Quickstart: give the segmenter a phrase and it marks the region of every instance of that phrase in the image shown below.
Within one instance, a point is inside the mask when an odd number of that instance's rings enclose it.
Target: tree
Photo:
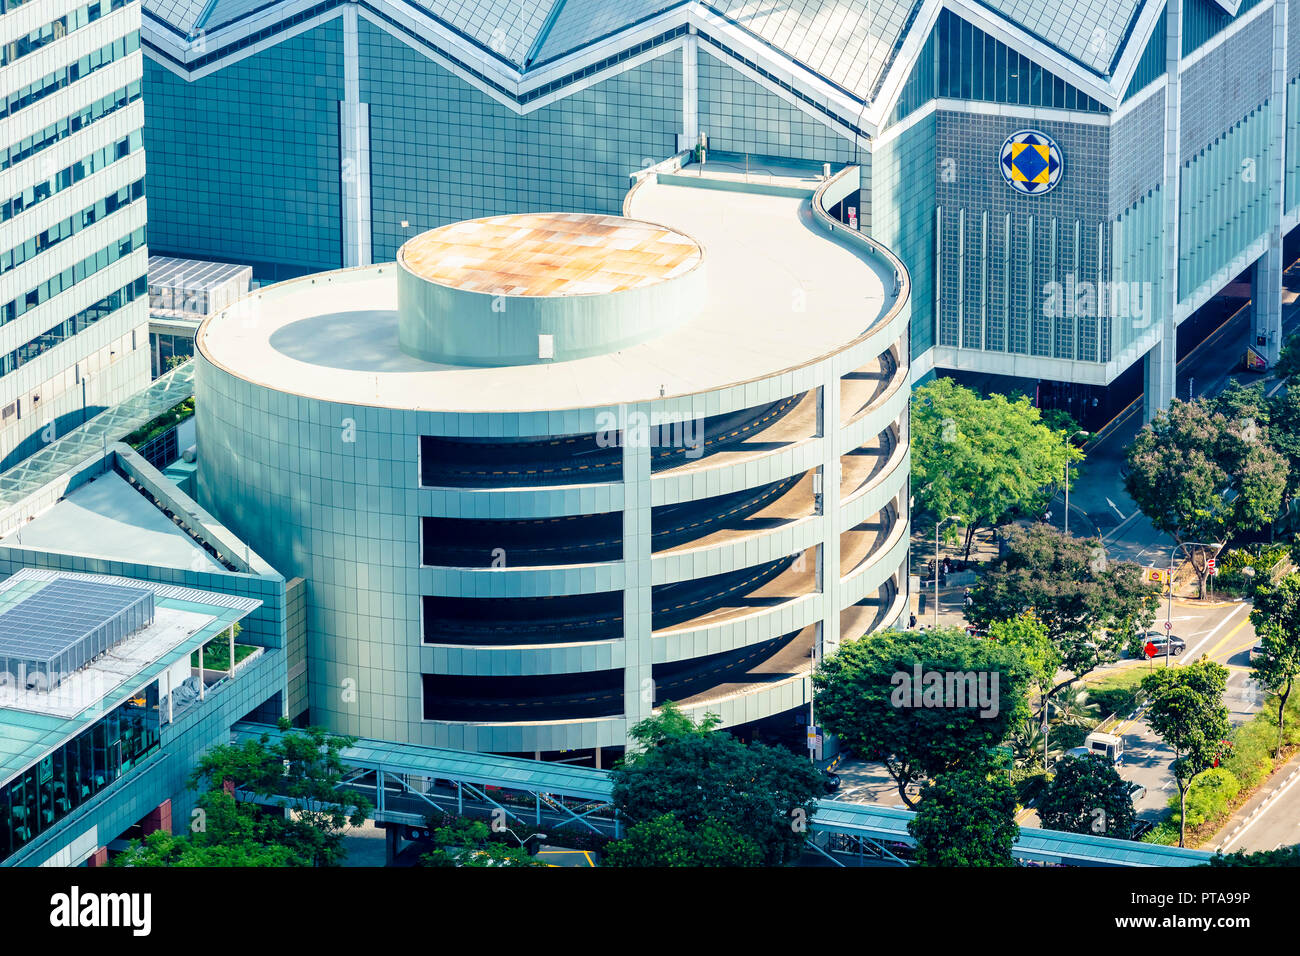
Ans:
[[[692,832],[673,814],[663,814],[652,819],[639,822],[630,828],[625,838],[606,845],[602,864],[611,867],[756,867],[762,864],[762,852],[753,840],[712,817],[707,818]]]
[[[1288,480],[1286,496],[1292,500],[1300,489],[1300,389],[1290,388],[1275,396],[1269,408],[1268,435],[1271,445],[1286,458],[1288,465]]]
[[[1040,421],[1047,427],[1058,433],[1072,436],[1082,430],[1078,421],[1065,409],[1057,408],[1050,409],[1040,409]],[[1020,395],[1013,395],[1012,398],[1019,399]]]
[[[443,867],[470,868],[502,866],[545,867],[545,863],[534,859],[524,847],[507,845],[493,840],[490,828],[481,821],[461,818],[446,826],[435,829],[431,836],[437,848],[421,855],[419,862],[423,867]]]
[[[907,823],[909,831],[917,841],[916,858],[921,866],[1014,866],[1012,849],[1020,830],[1015,820],[1016,802],[1014,789],[999,778],[991,779],[986,771],[968,769],[941,773],[923,792],[917,815]]]
[[[996,644],[1011,647],[1018,651],[1027,666],[1032,684],[1039,695],[1045,694],[1055,685],[1055,677],[1062,664],[1061,651],[1051,639],[1046,625],[1035,616],[1033,610],[1028,610],[1007,619],[989,621],[987,625],[987,639]]]
[[[1043,626],[1056,650],[1057,664],[1068,672],[1065,678],[1053,684],[1056,671],[1049,677],[1035,714],[1040,720],[1052,696],[1101,665],[1117,660],[1133,630],[1152,621],[1159,607],[1160,590],[1144,581],[1143,570],[1133,563],[1108,561],[1100,540],[1070,537],[1043,523],[1026,528],[1013,528],[1007,537],[1005,555],[973,586],[966,618],[977,625],[992,630],[999,621],[1012,621],[1030,612]]]
[[[1261,641],[1261,653],[1254,662],[1252,672],[1254,679],[1274,695],[1278,709],[1278,735],[1275,755],[1283,745],[1286,706],[1300,671],[1300,574],[1292,573],[1273,586],[1262,584],[1257,587],[1250,619]]]
[[[1300,843],[1272,850],[1247,853],[1243,849],[1227,855],[1218,852],[1207,864],[1212,867],[1300,867]]]
[[[694,835],[710,820],[755,842],[765,865],[781,865],[799,859],[816,798],[824,792],[824,777],[807,758],[780,747],[743,743],[727,733],[711,729],[719,722],[712,714],[698,727],[669,702],[659,714],[632,727],[631,736],[642,749],[630,753],[612,770],[613,804],[632,827],[670,813]]]
[[[1283,381],[1288,381],[1300,371],[1300,335],[1294,334],[1288,337],[1281,350],[1279,359],[1273,368],[1273,374]]]
[[[1143,677],[1142,687],[1149,697],[1147,720],[1150,727],[1174,751],[1175,757],[1171,769],[1179,790],[1180,822],[1179,846],[1185,846],[1187,790],[1200,774],[1216,766],[1227,751],[1230,727],[1227,708],[1221,703],[1229,671],[1224,667],[1206,657],[1186,666],[1161,668]]]
[[[176,836],[160,830],[142,840],[134,840],[114,862],[114,866],[135,867],[159,867],[168,866],[191,867],[301,867],[313,865],[310,856],[305,855],[300,841],[285,839],[283,814],[269,813],[254,803],[239,802],[222,788],[202,792],[196,801],[199,812],[190,833]]]
[[[682,712],[674,701],[666,701],[658,712],[639,722],[629,731],[629,735],[638,745],[639,749],[629,754],[627,760],[634,763],[647,750],[670,738],[689,736],[706,736],[721,724],[721,717],[715,713],[705,713],[698,723]]]
[[[1023,719],[1030,670],[1018,649],[971,637],[960,629],[934,629],[924,632],[886,632],[842,643],[836,652],[820,661],[813,676],[817,719],[863,758],[881,761],[894,780],[905,804],[916,806],[907,789],[911,783],[963,765],[984,764],[988,749],[1001,743],[1017,720]]]
[[[1084,834],[1095,834],[1130,840],[1135,819],[1129,783],[1121,778],[1111,763],[1094,753],[1062,760],[1056,764],[1055,772],[1039,801],[1038,810],[1043,826],[1049,829]]]
[[[1186,549],[1198,579],[1199,593],[1204,596],[1208,557],[1218,552],[1233,534],[1259,530],[1277,519],[1288,483],[1289,469],[1286,459],[1269,444],[1267,424],[1252,416],[1232,420],[1212,401],[1183,402],[1175,399],[1167,410],[1158,411],[1153,421],[1141,430],[1127,452],[1126,489],[1156,530],[1167,533]],[[1238,393],[1225,405],[1230,411],[1248,397]]]
[[[1253,423],[1261,429],[1270,426],[1273,407],[1268,396],[1263,382],[1255,382],[1246,386],[1237,380],[1233,380],[1216,396],[1204,399],[1211,411],[1222,415],[1230,422],[1239,422],[1244,428]]]
[[[1026,396],[1010,400],[997,393],[986,398],[943,377],[913,392],[911,415],[912,476],[921,513],[927,514],[930,525],[950,515],[961,515],[966,527],[964,550],[968,559],[976,530],[999,525],[1016,513],[1040,514],[1064,475],[1065,463],[1083,459],[1082,451],[1065,441],[1065,434],[1049,428]],[[914,518],[921,531],[924,519]]]
[[[333,735],[318,727],[292,732],[288,720],[280,720],[281,737],[273,741],[268,734],[239,743],[212,747],[201,757],[191,776],[190,784],[193,789],[228,790],[242,803],[258,798],[289,812],[289,818],[280,820],[275,838],[297,850],[311,866],[336,866],[344,856],[342,841],[347,826],[360,826],[369,816],[373,805],[362,795],[348,793],[347,804],[341,803],[339,791],[346,769],[339,752],[355,743],[355,738]]]
[[[194,838],[171,834],[160,829],[141,840],[133,840],[128,848],[113,861],[114,867],[175,867],[198,868],[261,867],[284,868],[302,865],[293,850],[288,846],[223,840],[216,842],[198,842]]]

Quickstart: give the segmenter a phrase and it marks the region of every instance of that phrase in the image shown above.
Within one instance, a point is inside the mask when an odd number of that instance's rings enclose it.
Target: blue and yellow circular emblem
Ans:
[[[1063,170],[1063,159],[1059,147],[1050,137],[1038,130],[1022,130],[1012,134],[1005,140],[1000,153],[999,167],[1006,182],[1014,189],[1028,195],[1039,195],[1049,192],[1059,183]]]

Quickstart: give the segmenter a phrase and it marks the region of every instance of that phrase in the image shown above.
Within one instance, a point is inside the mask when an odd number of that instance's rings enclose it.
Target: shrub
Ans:
[[[1035,767],[1020,767],[1013,769],[1010,773],[1010,780],[1016,792],[1018,803],[1023,806],[1027,805],[1041,794],[1047,782],[1047,775],[1040,765]]]
[[[1261,783],[1272,772],[1273,764],[1271,752],[1277,734],[1266,719],[1262,720],[1257,717],[1236,728],[1232,735],[1233,748],[1221,766],[1236,777],[1243,788],[1250,789]]]
[[[1139,842],[1143,842],[1163,845],[1176,846],[1179,841],[1179,827],[1176,821],[1168,818],[1157,823],[1152,829],[1142,836]]]
[[[1223,766],[1206,771],[1195,779],[1188,791],[1186,802],[1186,822],[1189,827],[1195,827],[1225,814],[1231,801],[1242,788],[1237,778]],[[1173,812],[1169,821],[1177,827],[1179,813],[1179,797],[1173,796],[1170,802]]]

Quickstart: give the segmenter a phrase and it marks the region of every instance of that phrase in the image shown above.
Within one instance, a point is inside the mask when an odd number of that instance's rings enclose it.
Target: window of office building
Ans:
[[[94,725],[19,775],[0,790],[0,859],[10,856],[137,766],[159,747],[160,716],[156,682],[134,695]]]

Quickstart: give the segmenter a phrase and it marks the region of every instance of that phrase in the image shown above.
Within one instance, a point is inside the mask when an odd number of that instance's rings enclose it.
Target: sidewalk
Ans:
[[[932,530],[928,535],[914,530],[911,537],[911,573],[920,577],[921,588],[910,595],[910,611],[918,616],[917,626],[928,628],[935,626],[934,581],[932,574],[927,572],[927,566],[935,557],[935,543]],[[966,627],[967,623],[963,611],[964,591],[975,583],[975,571],[968,570],[960,572],[953,571],[940,579],[945,582],[939,589],[939,606],[938,625],[944,627]],[[993,529],[983,529],[976,533],[970,555],[971,566],[984,566],[999,555]],[[964,529],[959,528],[959,539],[951,543],[940,540],[939,561],[946,557],[955,562],[963,560]]]

